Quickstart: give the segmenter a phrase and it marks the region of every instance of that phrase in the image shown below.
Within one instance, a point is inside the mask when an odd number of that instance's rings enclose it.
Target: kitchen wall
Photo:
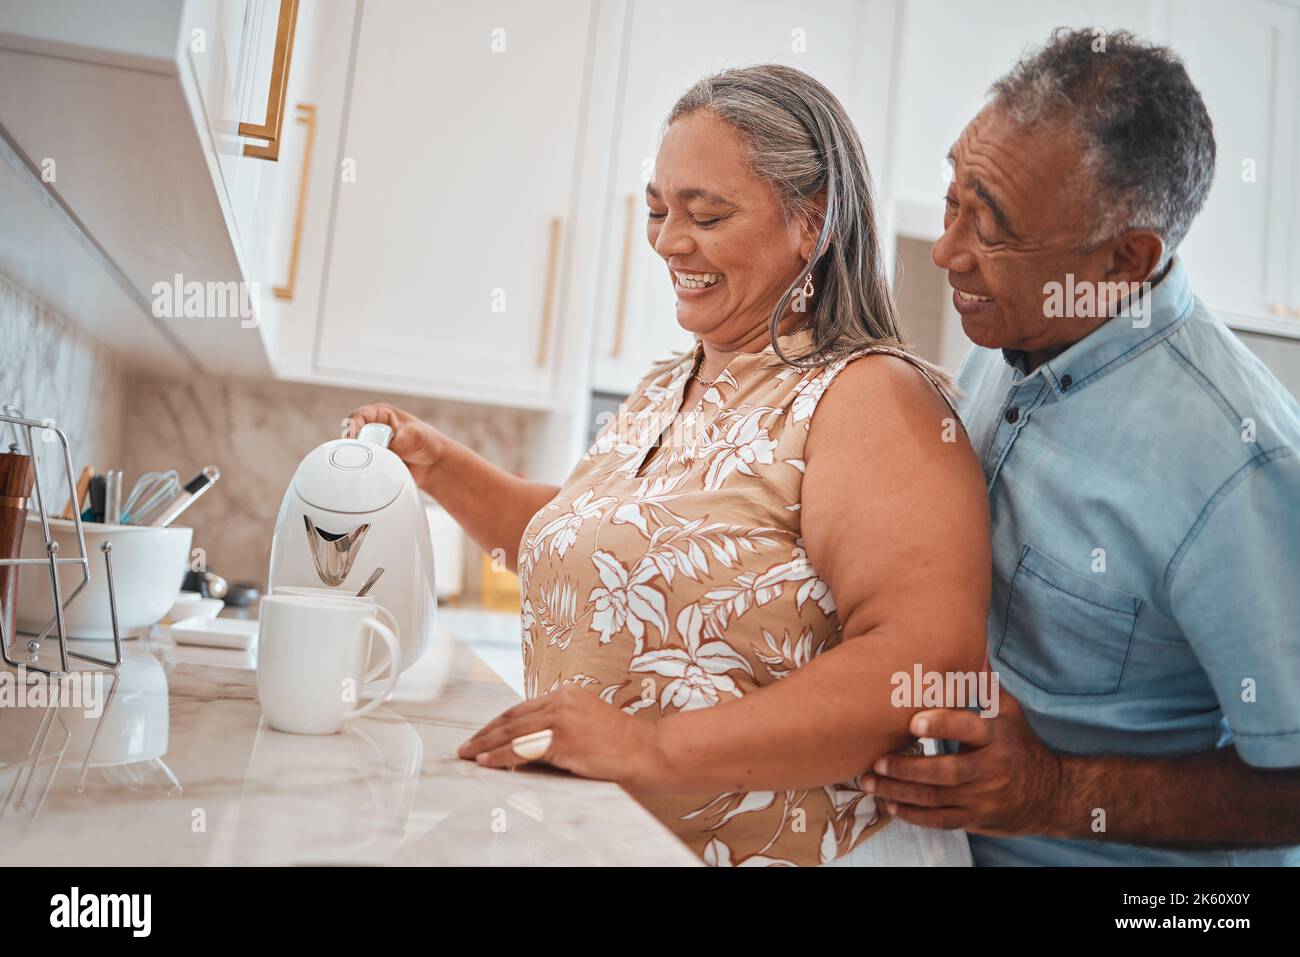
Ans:
[[[185,481],[207,464],[222,470],[222,478],[185,516],[195,530],[194,546],[204,548],[208,568],[228,579],[265,583],[272,533],[282,496],[301,458],[319,443],[339,437],[341,420],[358,406],[377,400],[388,401],[419,416],[509,471],[522,473],[529,429],[537,422],[537,413],[294,383],[236,378],[172,379],[134,375],[127,380],[126,398],[129,420],[125,436],[125,460],[128,476],[175,467]],[[476,548],[470,555],[471,568],[478,555]]]
[[[28,418],[53,419],[69,437],[74,468],[79,471],[88,462],[104,469],[121,458],[125,375],[114,355],[4,276],[0,274],[0,405],[16,404]],[[37,454],[43,491],[50,497],[47,506],[57,515],[70,498],[59,443],[38,443]],[[0,434],[5,447],[14,439],[13,433],[6,427]]]
[[[952,372],[956,371],[970,347],[970,343],[961,328],[960,319],[951,301],[952,290],[945,272],[934,265],[931,255],[933,241],[900,235],[897,239],[894,278],[894,287],[900,320],[908,340],[920,355]]]
[[[1300,399],[1300,340],[1296,340],[1266,335],[1238,331],[1238,336],[1270,369],[1290,392],[1294,396]]]
[[[211,377],[179,379],[134,373],[120,365],[113,354],[9,280],[0,275],[0,404],[16,402],[28,416],[55,419],[71,438],[74,469],[124,467],[128,487],[145,471],[177,469],[183,482],[207,464],[222,470],[222,479],[185,516],[195,530],[194,545],[205,550],[208,568],[227,578],[264,584],[274,523],[283,493],[300,459],[317,444],[339,435],[340,420],[356,407],[375,400],[387,401],[413,412],[511,472],[523,472],[530,429],[538,424],[538,413],[277,381]],[[61,511],[69,495],[57,457],[48,455],[41,464],[42,482]],[[468,553],[467,581],[476,582],[477,550]]]

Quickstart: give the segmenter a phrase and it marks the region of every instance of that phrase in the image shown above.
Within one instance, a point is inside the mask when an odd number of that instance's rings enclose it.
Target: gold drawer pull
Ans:
[[[618,289],[616,309],[616,321],[613,344],[610,355],[613,359],[620,355],[623,343],[629,287],[630,262],[633,243],[633,232],[635,220],[636,194],[628,193],[625,199],[625,232],[621,255],[620,279]]]
[[[297,105],[298,114],[297,121],[305,125],[307,129],[303,156],[299,195],[295,215],[290,261],[287,282],[282,286],[274,287],[273,292],[277,299],[290,301],[294,299],[308,189],[309,177],[316,130],[316,105],[301,103]]]
[[[250,144],[244,144],[243,156],[278,161],[279,141],[282,128],[297,9],[297,0],[280,0],[280,7],[274,54],[267,100],[266,118],[263,124],[241,122],[238,127],[239,135],[268,140],[265,146]]]
[[[538,348],[536,364],[540,367],[545,365],[554,309],[554,293],[560,244],[561,226],[561,219],[557,217],[551,220],[550,229],[550,236],[540,338]]]

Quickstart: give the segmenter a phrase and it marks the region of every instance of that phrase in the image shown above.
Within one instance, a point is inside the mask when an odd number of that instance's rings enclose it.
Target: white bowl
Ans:
[[[141,635],[166,614],[174,604],[188,565],[192,528],[108,525],[82,522],[90,579],[64,612],[68,638],[112,639],[112,632],[104,556],[99,547],[106,541],[112,542],[111,556],[119,631],[122,637]],[[43,628],[54,612],[48,570],[42,566],[22,566],[19,576],[17,595],[17,626],[21,632],[34,633]],[[62,559],[80,555],[73,520],[50,519],[50,528]],[[25,558],[44,558],[45,551],[39,517],[29,516],[23,537],[21,555]],[[79,565],[60,565],[60,586],[64,602],[83,578]]]

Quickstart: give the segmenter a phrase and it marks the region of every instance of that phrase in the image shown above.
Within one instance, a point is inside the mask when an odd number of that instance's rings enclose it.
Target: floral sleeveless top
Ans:
[[[825,368],[804,372],[782,364],[770,345],[760,353],[737,354],[699,402],[675,421],[701,345],[647,376],[600,433],[553,500],[533,516],[522,537],[519,561],[526,696],[532,698],[567,683],[584,686],[627,713],[650,717],[725,703],[778,681],[843,639],[833,595],[806,558],[799,526],[804,446],[817,402],[848,361],[867,352],[905,353],[882,347],[843,357]],[[711,865],[816,865],[846,854],[886,822],[885,812],[850,780],[810,790],[634,796]],[[779,339],[786,355],[803,355],[812,339],[806,327]],[[923,364],[916,364],[944,392]]]

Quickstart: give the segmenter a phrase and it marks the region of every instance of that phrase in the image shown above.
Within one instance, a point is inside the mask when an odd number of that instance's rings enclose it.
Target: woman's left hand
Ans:
[[[508,769],[537,760],[584,777],[612,781],[636,789],[648,789],[652,782],[662,785],[664,762],[658,744],[655,721],[629,715],[576,686],[567,685],[510,708],[480,730],[457,749],[460,758],[477,761],[482,766]],[[549,730],[551,734],[548,747],[540,757],[523,758],[512,749],[512,742],[519,737]]]

